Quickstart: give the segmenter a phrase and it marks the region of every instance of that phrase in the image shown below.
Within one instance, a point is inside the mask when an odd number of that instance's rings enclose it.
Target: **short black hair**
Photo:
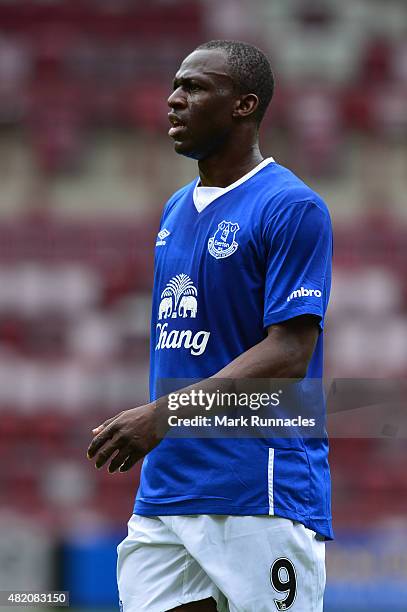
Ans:
[[[268,59],[264,53],[257,47],[245,42],[230,40],[213,40],[198,46],[196,50],[204,50],[221,49],[226,53],[228,65],[230,69],[231,76],[239,93],[252,93],[256,94],[259,100],[259,104],[255,116],[258,123],[260,123],[272,98],[274,90],[274,75]]]

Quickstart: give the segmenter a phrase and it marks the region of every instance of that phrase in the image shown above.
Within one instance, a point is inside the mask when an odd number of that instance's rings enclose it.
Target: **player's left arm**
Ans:
[[[243,353],[212,377],[199,383],[199,389],[209,392],[228,384],[226,379],[265,378],[283,378],[292,379],[304,377],[319,334],[318,320],[315,316],[303,315],[269,326],[267,336],[259,343]],[[93,459],[98,469],[110,460],[109,472],[129,470],[133,465],[159,444],[162,438],[158,436],[157,429],[162,431],[168,418],[167,404],[164,397],[158,402],[154,402],[122,412],[102,424],[93,430],[94,437],[88,449],[88,458]],[[179,409],[179,416],[191,416],[188,411],[189,407]],[[192,387],[182,391],[187,393]]]
[[[216,374],[213,378],[304,378],[317,342],[320,330],[317,317],[313,315],[301,315],[268,327],[266,338],[255,346],[243,353]]]
[[[277,223],[272,219],[266,224],[263,239],[268,251],[263,324],[268,333],[263,340],[240,355],[213,376],[183,391],[202,390],[209,393],[228,385],[228,380],[263,378],[295,379],[304,378],[322,326],[325,308],[324,303],[328,293],[330,261],[332,246],[332,238],[329,215],[321,206],[309,201],[304,201],[288,207]],[[94,437],[88,449],[88,457],[94,460],[97,467],[101,467],[110,460],[109,471],[126,471],[161,442],[161,438],[156,434],[168,427],[168,404],[165,399],[125,411],[106,421],[93,431]],[[192,417],[190,405],[179,408],[178,417]]]

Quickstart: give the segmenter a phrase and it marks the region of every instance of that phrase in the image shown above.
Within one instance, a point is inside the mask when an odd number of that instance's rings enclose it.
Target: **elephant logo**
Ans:
[[[161,294],[161,298],[158,316],[159,320],[170,318],[188,318],[196,318],[197,312],[197,290],[189,276],[185,274],[179,274],[172,278],[167,284],[164,290]]]
[[[230,256],[237,250],[238,246],[236,239],[236,233],[239,231],[240,227],[238,223],[223,220],[218,225],[216,232],[208,241],[208,251],[215,259],[222,259]]]
[[[173,301],[171,296],[167,297],[165,297],[161,300],[159,308],[159,321],[163,318],[167,318],[171,315],[172,309],[172,301]]]
[[[188,316],[189,311],[191,318],[195,318],[197,311],[197,302],[196,298],[192,295],[183,295],[179,303],[178,312],[179,316],[184,318]]]

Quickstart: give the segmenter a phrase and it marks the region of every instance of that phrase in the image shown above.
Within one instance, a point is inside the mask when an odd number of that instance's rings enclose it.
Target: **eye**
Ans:
[[[189,91],[198,91],[202,89],[202,88],[199,84],[195,82],[190,82],[188,86]]]
[[[175,81],[173,84],[173,91],[174,91],[180,87],[185,91],[188,92],[195,92],[199,91],[203,89],[202,85],[194,81],[184,80],[186,81],[179,81],[181,82]]]

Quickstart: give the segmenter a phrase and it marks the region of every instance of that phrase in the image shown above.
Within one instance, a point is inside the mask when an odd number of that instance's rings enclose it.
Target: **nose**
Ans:
[[[186,106],[186,99],[180,87],[179,87],[173,91],[169,97],[167,101],[168,106],[171,108],[185,108]]]

